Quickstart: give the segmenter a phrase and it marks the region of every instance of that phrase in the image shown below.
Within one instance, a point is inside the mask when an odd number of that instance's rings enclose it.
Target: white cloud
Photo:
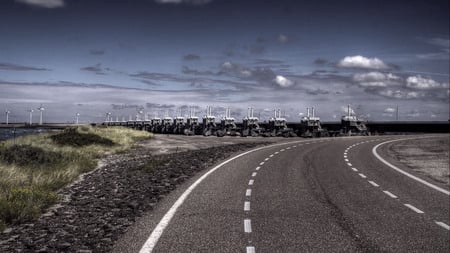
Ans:
[[[253,73],[249,70],[244,70],[240,71],[240,72],[243,77],[250,77],[252,74]]]
[[[392,113],[396,112],[396,109],[394,108],[389,107],[385,109],[384,112],[388,113]]]
[[[222,67],[226,69],[230,69],[234,68],[234,65],[230,62],[224,62],[222,65]]]
[[[348,56],[342,59],[338,62],[338,66],[341,67],[355,68],[374,69],[387,69],[389,68],[384,62],[377,58],[367,58],[363,56],[358,55],[356,56]]]
[[[288,87],[293,85],[293,82],[285,77],[280,75],[277,75],[275,79],[273,81],[281,87]]]
[[[55,8],[64,7],[65,5],[65,1],[63,0],[16,0],[16,2],[17,2],[33,6],[44,8]]]
[[[357,82],[362,86],[367,87],[385,87],[389,85],[395,85],[399,84],[396,81],[400,80],[400,77],[396,76],[391,73],[387,73],[387,74],[379,72],[371,72],[367,73],[360,73],[356,74],[353,76],[353,80]]]
[[[441,83],[437,82],[432,79],[424,78],[419,75],[415,76],[411,76],[406,79],[406,86],[410,88],[422,90],[431,89],[447,88],[448,90],[449,84],[447,83]]]

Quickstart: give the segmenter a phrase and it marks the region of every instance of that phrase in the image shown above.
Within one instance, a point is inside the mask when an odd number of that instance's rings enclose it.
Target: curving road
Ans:
[[[155,211],[142,218],[115,246],[115,252],[353,252],[450,252],[449,226],[450,218],[448,186],[434,182],[414,173],[383,156],[383,144],[374,151],[392,165],[388,166],[377,158],[373,153],[375,145],[388,141],[405,137],[351,137],[303,140],[266,147],[241,155],[189,181],[165,199]],[[398,170],[407,171],[413,176],[432,184],[441,191],[402,173]]]

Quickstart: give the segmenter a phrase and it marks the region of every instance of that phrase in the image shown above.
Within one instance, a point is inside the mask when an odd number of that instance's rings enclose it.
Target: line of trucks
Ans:
[[[217,137],[230,136],[254,137],[258,136],[269,137],[283,136],[281,137],[322,137],[333,136],[356,135],[369,135],[370,133],[364,121],[353,114],[349,105],[348,107],[347,114],[341,117],[341,128],[338,130],[327,130],[321,126],[320,118],[316,116],[314,108],[307,108],[307,115],[301,118],[300,124],[296,124],[292,127],[288,126],[286,118],[281,115],[281,109],[274,110],[274,115],[266,122],[260,122],[258,117],[255,117],[253,108],[248,108],[247,116],[243,118],[242,123],[237,123],[235,118],[231,117],[231,110],[227,108],[224,116],[217,122],[215,117],[212,113],[212,107],[208,105],[206,112],[201,121],[199,117],[195,116],[195,109],[191,108],[187,118],[181,116],[171,117],[167,114],[161,118],[156,116],[147,120],[142,120],[138,117],[134,120],[113,121],[107,116],[107,120],[102,124],[114,126],[125,126],[154,133],[167,134],[201,135],[208,136],[219,136]]]

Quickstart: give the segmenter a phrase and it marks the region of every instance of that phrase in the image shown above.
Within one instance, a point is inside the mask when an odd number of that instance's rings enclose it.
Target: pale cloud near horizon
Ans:
[[[361,86],[368,87],[384,87],[388,86],[397,85],[399,84],[400,77],[397,76],[391,73],[384,73],[378,72],[374,72],[362,73],[358,73],[353,75],[353,80],[357,81]]]
[[[416,76],[411,76],[406,79],[406,86],[410,88],[422,90],[433,89],[448,89],[450,84],[446,83],[440,83],[435,81],[435,80],[428,78],[423,78],[422,76],[418,75]]]

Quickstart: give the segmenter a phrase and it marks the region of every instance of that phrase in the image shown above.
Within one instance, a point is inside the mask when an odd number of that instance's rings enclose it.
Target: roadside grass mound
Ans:
[[[107,138],[104,138],[96,134],[90,133],[84,133],[77,131],[77,128],[67,128],[63,132],[50,136],[50,137],[56,144],[61,145],[67,145],[76,147],[80,147],[84,146],[93,145],[114,146],[115,144],[113,141]]]
[[[14,164],[25,167],[33,167],[37,166],[42,167],[47,166],[51,166],[55,164],[61,164],[65,157],[60,153],[51,151],[47,151],[41,148],[28,145],[15,145],[7,147],[0,147],[0,161],[1,161],[9,165]]]
[[[77,179],[80,174],[93,170],[97,165],[99,159],[113,153],[122,153],[135,147],[136,142],[151,138],[151,134],[144,131],[138,131],[123,127],[101,127],[79,126],[81,127],[70,128],[58,133],[45,133],[23,136],[16,139],[16,146],[12,141],[0,142],[0,231],[10,225],[27,222],[36,218],[47,208],[59,201],[57,191],[61,188]]]

